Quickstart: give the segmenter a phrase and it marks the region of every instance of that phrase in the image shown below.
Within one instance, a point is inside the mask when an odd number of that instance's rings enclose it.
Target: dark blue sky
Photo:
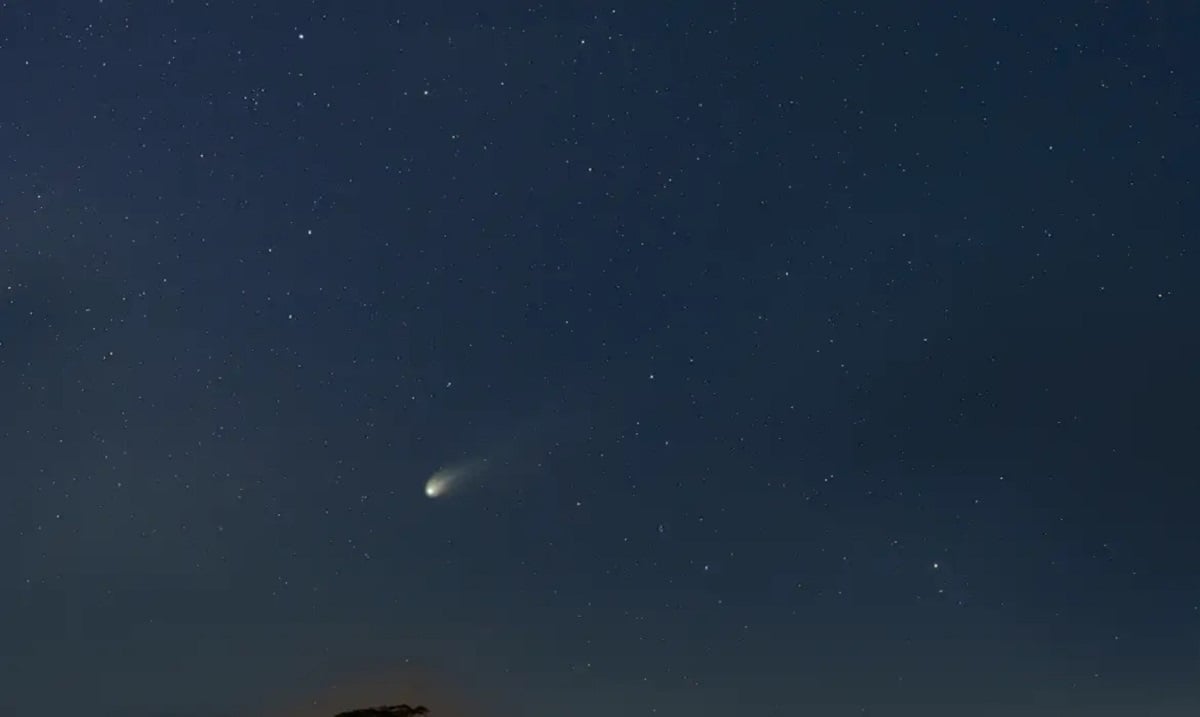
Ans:
[[[1200,481],[1193,443],[1200,431],[1197,173],[1200,168],[1200,11],[1189,3],[1007,2],[1003,4],[663,2],[59,2],[0,5],[0,690],[0,712],[24,715],[66,699],[121,717],[314,717],[381,702],[425,702],[435,717],[601,715],[1188,716],[1200,710]],[[451,490],[431,501],[423,488],[438,470],[455,476]]]

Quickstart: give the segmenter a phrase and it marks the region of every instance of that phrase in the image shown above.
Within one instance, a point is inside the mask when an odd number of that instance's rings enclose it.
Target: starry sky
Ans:
[[[0,712],[25,715],[66,698],[120,717],[318,717],[379,703],[426,703],[434,715],[883,717],[1189,715],[1200,712],[1200,476],[1197,463],[1200,110],[1200,9],[1192,2],[591,2],[8,0],[0,15]],[[424,487],[438,473],[450,487],[431,500]]]

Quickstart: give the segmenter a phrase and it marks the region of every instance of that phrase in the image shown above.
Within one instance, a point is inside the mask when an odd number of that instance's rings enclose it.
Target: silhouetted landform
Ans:
[[[412,707],[406,704],[360,709],[339,713],[334,717],[412,717],[418,715],[426,715],[430,711],[425,707],[420,705]]]

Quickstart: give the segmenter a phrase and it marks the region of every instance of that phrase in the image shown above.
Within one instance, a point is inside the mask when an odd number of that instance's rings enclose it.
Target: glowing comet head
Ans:
[[[453,476],[442,472],[438,472],[429,479],[425,486],[425,493],[428,498],[436,498],[444,495],[449,489],[451,485]]]

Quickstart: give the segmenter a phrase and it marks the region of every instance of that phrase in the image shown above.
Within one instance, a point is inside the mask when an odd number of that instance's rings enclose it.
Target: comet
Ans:
[[[431,499],[442,498],[460,486],[463,481],[470,477],[478,476],[486,464],[486,460],[473,460],[442,468],[437,471],[427,480],[424,490],[426,496]]]

